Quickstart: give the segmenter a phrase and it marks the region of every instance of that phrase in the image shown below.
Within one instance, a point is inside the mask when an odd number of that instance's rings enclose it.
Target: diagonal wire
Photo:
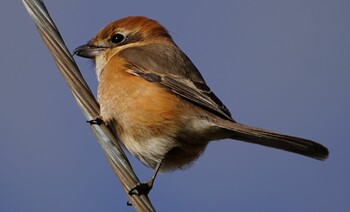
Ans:
[[[65,45],[64,42],[48,12],[43,2],[39,0],[22,0],[23,3],[34,22],[43,40],[53,57],[58,68],[69,87],[77,103],[87,120],[91,120],[99,116],[99,106],[87,84],[83,78],[71,54]],[[155,211],[149,199],[145,194],[140,196],[134,195],[130,196],[128,193],[139,181],[116,138],[106,125],[92,125],[91,128],[103,150],[114,172],[119,179],[134,208],[138,211]]]

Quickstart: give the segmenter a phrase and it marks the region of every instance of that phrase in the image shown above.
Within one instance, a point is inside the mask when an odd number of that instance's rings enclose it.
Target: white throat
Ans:
[[[105,54],[100,54],[96,56],[95,61],[96,66],[95,64],[95,66],[96,76],[98,80],[99,81],[100,81],[100,77],[108,61],[106,59]]]

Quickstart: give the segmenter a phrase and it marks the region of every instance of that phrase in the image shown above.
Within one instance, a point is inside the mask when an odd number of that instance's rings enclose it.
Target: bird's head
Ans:
[[[98,32],[96,36],[87,43],[87,44],[80,46],[74,50],[74,54],[83,57],[93,59],[103,54],[114,54],[126,48],[134,46],[143,45],[153,42],[158,41],[172,41],[171,37],[166,29],[156,21],[145,17],[139,16],[131,16],[133,17],[128,17],[117,20],[110,23]]]

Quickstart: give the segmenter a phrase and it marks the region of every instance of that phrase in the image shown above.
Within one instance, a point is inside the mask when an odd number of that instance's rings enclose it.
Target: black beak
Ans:
[[[81,57],[93,59],[102,51],[106,49],[106,47],[95,46],[88,43],[89,44],[82,45],[78,47],[73,51],[73,55],[77,55]]]

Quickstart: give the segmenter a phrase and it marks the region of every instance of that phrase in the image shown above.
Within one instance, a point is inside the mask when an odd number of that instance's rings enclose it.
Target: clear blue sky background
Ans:
[[[199,68],[210,86],[228,107],[237,121],[276,131],[312,139],[329,147],[331,153],[328,161],[322,162],[289,153],[235,141],[212,142],[204,154],[191,169],[160,175],[150,196],[155,207],[161,211],[350,211],[350,145],[349,141],[350,121],[350,0],[299,0],[289,1],[279,0],[253,1],[249,0],[231,1],[136,1],[132,0],[126,1],[74,1],[63,0],[45,2],[70,50],[92,39],[97,31],[112,20],[131,15],[144,15],[155,19],[167,27],[177,43]],[[78,107],[24,8],[21,1],[3,0],[0,5],[1,46],[0,57],[1,65],[0,90],[0,211],[133,211],[132,207],[125,206],[127,199]],[[96,91],[97,84],[92,63],[79,58],[78,63],[91,88]],[[135,159],[130,159],[140,178],[146,180],[152,172]]]

